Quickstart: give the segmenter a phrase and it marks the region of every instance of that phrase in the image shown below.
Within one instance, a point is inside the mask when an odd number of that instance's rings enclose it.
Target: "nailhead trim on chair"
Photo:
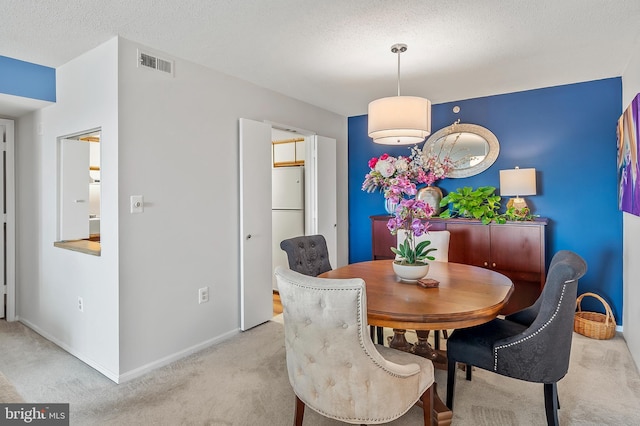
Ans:
[[[564,283],[561,294],[560,299],[555,311],[549,320],[544,324],[537,330],[531,334],[521,339],[511,343],[504,345],[496,346],[494,349],[494,371],[498,372],[497,371],[498,367],[498,350],[500,349],[514,346],[534,337],[551,323],[556,317],[562,303],[567,284],[572,282],[576,280],[569,280]]]

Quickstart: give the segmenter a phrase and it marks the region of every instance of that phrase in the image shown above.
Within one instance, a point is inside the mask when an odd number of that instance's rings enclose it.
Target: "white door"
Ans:
[[[308,192],[307,203],[307,234],[320,234],[324,236],[327,242],[330,263],[333,268],[337,268],[337,179],[336,156],[336,140],[318,135],[305,138],[305,142],[307,146],[306,170],[307,170],[306,188]]]
[[[6,318],[11,321],[15,320],[15,237],[14,168],[14,121],[0,118],[0,140],[2,156],[0,160],[0,216],[4,226],[0,226],[0,318]],[[6,313],[5,310],[5,294],[6,296]]]
[[[90,234],[89,226],[90,178],[89,170],[90,154],[90,143],[82,141],[65,139],[60,142],[60,174],[61,178],[60,193],[60,215],[59,240],[76,240],[89,238]]]
[[[271,268],[272,264],[271,181],[271,125],[260,122],[241,118],[239,124],[240,192],[240,285],[241,289],[240,328],[244,331],[271,319],[273,315]]]

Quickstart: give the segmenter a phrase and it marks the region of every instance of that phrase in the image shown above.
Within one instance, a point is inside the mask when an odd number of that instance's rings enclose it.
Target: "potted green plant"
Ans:
[[[504,223],[506,220],[497,213],[501,206],[500,203],[501,197],[495,194],[495,187],[489,186],[482,186],[474,190],[470,187],[463,187],[449,193],[441,200],[440,205],[442,207],[449,206],[438,216],[442,218],[450,218],[457,217],[479,219],[483,224],[487,224],[494,220],[499,223]]]

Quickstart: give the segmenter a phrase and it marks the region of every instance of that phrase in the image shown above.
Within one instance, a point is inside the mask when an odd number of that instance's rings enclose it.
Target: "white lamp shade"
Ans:
[[[368,134],[376,143],[390,145],[407,145],[421,143],[431,132],[431,102],[425,98],[409,96],[396,96],[377,99],[369,103],[368,110]]]
[[[536,195],[536,172],[534,168],[521,169],[515,168],[516,169],[500,170],[500,194],[504,196],[515,196]]]

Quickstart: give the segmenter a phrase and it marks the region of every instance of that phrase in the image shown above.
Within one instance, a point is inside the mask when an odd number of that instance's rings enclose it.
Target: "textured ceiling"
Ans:
[[[4,19],[0,29],[0,55],[53,67],[59,66],[117,35],[178,57],[192,61],[346,116],[365,114],[370,100],[396,94],[397,57],[389,51],[392,44],[400,42],[409,46],[401,61],[401,94],[423,96],[436,103],[618,76],[622,74],[634,49],[640,48],[640,0],[630,0],[254,0],[0,0]]]

